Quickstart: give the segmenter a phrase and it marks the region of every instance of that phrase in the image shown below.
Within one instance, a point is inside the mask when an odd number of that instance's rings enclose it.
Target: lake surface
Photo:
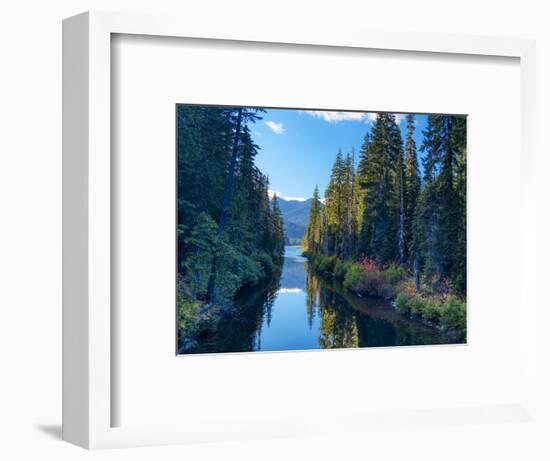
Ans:
[[[220,321],[216,331],[203,335],[190,353],[299,350],[312,349],[441,344],[447,342],[444,336],[436,329],[401,315],[386,301],[376,298],[361,298],[343,291],[337,284],[324,280],[309,272],[307,259],[301,256],[301,247],[287,246],[285,250],[284,262],[280,278],[263,287],[241,293],[236,301],[240,314]]]

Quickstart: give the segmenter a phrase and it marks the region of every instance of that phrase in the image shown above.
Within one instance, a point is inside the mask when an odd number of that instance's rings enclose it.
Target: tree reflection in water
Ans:
[[[438,330],[400,315],[388,302],[377,298],[360,298],[344,291],[338,283],[320,278],[308,270],[307,261],[295,250],[286,257],[282,273],[262,288],[242,291],[237,298],[235,311],[219,322],[214,329],[203,333],[194,348],[186,353],[233,352],[349,348],[406,345],[424,345],[445,343],[446,339]]]

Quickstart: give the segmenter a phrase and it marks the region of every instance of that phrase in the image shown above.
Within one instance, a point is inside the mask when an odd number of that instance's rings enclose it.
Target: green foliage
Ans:
[[[353,264],[349,261],[343,261],[339,259],[338,258],[334,268],[334,277],[340,280],[344,280],[349,269],[351,264]]]
[[[466,303],[454,297],[450,297],[442,307],[441,317],[440,321],[442,330],[453,340],[459,342],[466,342],[467,324]]]
[[[177,298],[178,328],[184,337],[191,338],[197,333],[200,321],[200,309],[201,303],[198,301],[192,301],[191,299],[181,296]]]
[[[323,206],[320,200],[319,191],[316,184],[314,191],[311,206],[308,226],[305,234],[303,243],[306,251],[311,255],[317,255],[322,252],[323,240]]]
[[[466,338],[466,303],[451,295],[447,300],[442,303],[429,298],[417,295],[411,297],[403,292],[396,297],[395,306],[398,311],[405,315],[411,315],[440,326],[443,332],[453,340],[459,342],[464,342]]]
[[[387,283],[394,285],[403,280],[408,276],[407,272],[403,266],[391,265],[386,269],[384,273]]]
[[[358,264],[354,263],[350,263],[346,272],[344,279],[343,285],[346,290],[349,290],[353,288],[358,286],[361,282],[363,275],[363,271],[362,267]]]
[[[238,288],[243,285],[244,282],[242,278],[243,272],[237,263],[244,258],[230,242],[226,233],[218,237],[214,255],[214,261],[211,275],[210,282],[214,281],[212,290],[210,291],[211,300],[215,303],[224,305],[231,301]],[[244,271],[247,268],[243,267]]]
[[[231,309],[235,294],[243,287],[257,284],[268,276],[274,276],[281,265],[284,251],[284,236],[282,216],[276,198],[270,199],[268,193],[269,181],[254,163],[259,148],[252,141],[250,125],[259,119],[259,109],[254,109],[179,105],[177,109],[178,139],[178,221],[177,226],[178,248],[178,308],[181,340],[191,340],[208,318],[214,320],[220,309]]]
[[[345,157],[339,149],[332,170],[330,180],[325,193],[325,200],[321,214],[317,208],[310,218],[310,230],[316,230],[316,238],[320,237],[319,243],[314,239],[313,250],[317,253],[322,253],[326,255],[334,255],[345,260],[352,256],[355,246],[357,230],[357,206],[355,190],[356,184],[353,153],[348,153]],[[314,203],[317,196],[317,188],[314,193]],[[313,240],[308,234],[307,240]]]
[[[407,132],[404,151],[404,170],[403,168],[404,180],[403,188],[404,194],[404,213],[403,217],[404,223],[404,233],[405,253],[410,265],[412,265],[411,260],[414,255],[410,254],[413,240],[413,222],[418,199],[421,188],[420,174],[418,165],[416,144],[413,137],[414,131],[414,115],[408,113],[407,118]]]
[[[433,323],[438,324],[440,320],[442,314],[442,310],[441,306],[432,301],[428,300],[425,304],[422,314],[422,317],[426,320]]]
[[[203,306],[200,301],[192,299],[181,278],[178,284],[177,309],[178,323],[178,337],[181,348],[185,349],[194,343],[194,337],[201,331],[208,328],[215,322],[219,309],[217,308],[207,310],[203,310]]]
[[[421,318],[423,317],[424,311],[427,304],[427,301],[422,298],[418,296],[414,296],[409,302],[411,315]]]
[[[323,256],[320,256],[318,260],[318,264],[317,269],[318,267],[319,272],[332,275],[334,272],[335,264],[336,266],[337,258],[334,256],[327,257]]]
[[[400,131],[392,114],[379,113],[371,131],[366,149],[362,148],[360,165],[364,165],[358,180],[359,186],[363,189],[358,193],[363,199],[363,213],[357,253],[384,263],[392,262],[398,257],[399,251],[400,202],[402,186],[402,157],[403,147]]]
[[[318,190],[315,188],[308,229],[303,240],[309,254],[335,256],[344,261],[365,256],[381,265],[396,264],[413,271],[418,280],[432,280],[435,284],[432,289],[449,281],[454,292],[464,296],[466,288],[466,118],[456,116],[430,115],[420,150],[424,152],[423,165],[423,182],[421,182],[416,144],[414,138],[414,115],[408,114],[405,143],[393,114],[379,113],[370,131],[366,133],[360,152],[359,164],[356,173],[352,155],[344,155],[338,150],[332,169],[330,180],[326,190],[324,206],[320,203]],[[384,274],[386,285],[395,286],[406,274],[394,274],[391,269]],[[368,285],[381,284],[381,278],[371,275]],[[337,266],[338,277],[342,278],[344,268]]]
[[[402,314],[406,315],[410,315],[411,313],[411,305],[409,297],[404,293],[400,293],[397,297],[395,301],[395,306],[398,311]]]
[[[263,253],[262,255],[255,255],[255,258],[249,257],[243,254],[237,254],[235,260],[235,271],[239,279],[239,288],[245,286],[251,286],[257,284],[266,274],[263,267],[261,259],[265,258],[269,258],[267,254]]]
[[[305,238],[306,252],[315,270],[343,281],[344,288],[359,294],[394,299],[398,311],[440,326],[447,336],[464,342],[466,334],[466,303],[460,300],[466,293],[466,182],[467,163],[466,140],[466,118],[456,116],[430,114],[420,149],[423,153],[422,182],[414,134],[414,115],[407,115],[406,137],[404,144],[394,115],[379,113],[370,131],[365,134],[357,171],[353,167],[353,157],[337,151],[323,205],[319,201],[316,187],[308,231]],[[453,292],[461,298],[449,296]]]
[[[191,297],[194,299],[202,294],[206,293],[212,267],[213,260],[213,256],[216,251],[218,246],[217,225],[207,213],[203,212],[198,215],[196,224],[193,228],[189,236],[185,241],[185,245],[192,250],[183,264],[184,271],[183,272],[186,276],[187,283],[192,293]]]
[[[274,257],[278,259],[282,259],[284,252],[284,243],[285,239],[282,214],[279,207],[276,195],[274,195],[271,203],[270,218],[270,233],[271,237],[270,241],[271,245],[271,252]]]
[[[407,299],[403,306],[404,311],[408,309],[407,313],[418,318],[420,318],[433,323],[438,324],[441,313],[441,307],[437,303],[430,299],[419,296],[414,296]]]
[[[258,252],[256,256],[255,255],[255,259],[260,266],[262,272],[267,278],[271,278],[277,272],[277,267],[272,258],[268,253],[264,252]]]
[[[466,290],[466,119],[462,117],[438,115],[430,115],[421,148],[425,155],[423,163],[424,167],[424,185],[417,203],[413,225],[413,235],[412,252],[425,276],[432,278],[435,274],[437,283],[449,278],[456,292],[464,294]]]

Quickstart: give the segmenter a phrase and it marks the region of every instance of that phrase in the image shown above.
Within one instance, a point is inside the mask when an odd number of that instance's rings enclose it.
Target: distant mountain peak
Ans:
[[[282,197],[279,201],[279,205],[283,218],[284,228],[287,239],[287,243],[293,244],[297,244],[301,243],[304,234],[307,228],[312,200],[311,198],[300,200]]]
[[[298,197],[288,196],[282,193],[283,192],[276,191],[269,189],[268,192],[270,198],[272,198],[276,195],[278,200],[288,201],[303,202],[304,202],[310,199],[307,199],[302,197]]]

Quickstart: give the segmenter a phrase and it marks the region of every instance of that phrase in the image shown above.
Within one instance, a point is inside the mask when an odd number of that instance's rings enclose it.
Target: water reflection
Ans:
[[[308,271],[306,259],[301,256],[299,247],[287,247],[282,272],[280,278],[260,288],[241,293],[237,299],[238,315],[222,319],[215,331],[205,333],[191,353],[218,352],[271,351],[406,345],[437,344],[446,342],[444,337],[436,330],[399,315],[387,302],[373,298],[360,298],[346,293],[337,285],[321,279]]]

